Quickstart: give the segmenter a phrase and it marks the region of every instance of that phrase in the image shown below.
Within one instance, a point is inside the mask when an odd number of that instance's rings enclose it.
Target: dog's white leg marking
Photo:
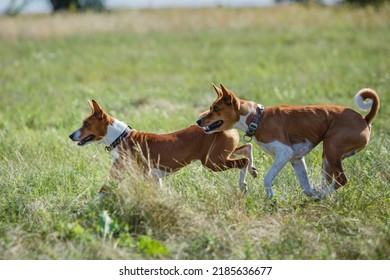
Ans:
[[[336,182],[334,181],[331,185],[326,188],[322,190],[320,194],[321,194],[321,198],[322,198],[328,195],[334,191],[335,190],[335,186]]]
[[[245,155],[249,160],[248,169],[249,167],[249,172],[254,178],[258,176],[257,171],[253,164],[253,147],[251,143],[248,143],[244,145],[246,147],[244,151],[246,152]]]
[[[270,169],[266,175],[264,179],[264,183],[267,195],[269,199],[272,199],[274,195],[272,188],[272,183],[275,177],[286,164],[288,162],[291,160],[294,154],[294,150],[289,146],[283,144],[277,141],[266,144],[261,144],[261,146],[264,150],[272,155],[275,155],[275,160]]]
[[[264,179],[264,183],[266,191],[267,197],[270,199],[272,199],[274,195],[272,187],[273,183],[272,183],[275,177],[286,164],[289,160],[289,158],[286,158],[284,155],[280,156],[277,155],[274,162],[266,175]]]
[[[163,185],[162,178],[171,174],[172,173],[166,172],[168,171],[161,170],[157,168],[152,168],[151,171],[152,174],[157,177],[160,190],[161,189],[163,188]]]
[[[162,178],[160,177],[158,178],[159,188],[162,189],[163,187]]]
[[[256,169],[253,164],[253,156],[252,149],[253,147],[251,143],[246,143],[248,144],[243,145],[239,150],[234,152],[232,155],[234,158],[241,155],[249,159],[248,165],[241,169],[240,170],[239,186],[242,191],[245,191],[246,189],[247,184],[245,180],[249,167],[249,172],[254,178],[257,177],[257,173]]]
[[[240,169],[239,186],[240,190],[244,192],[245,191],[247,190],[247,184],[245,180],[247,172],[247,168],[248,168],[247,166],[245,167],[241,169]]]
[[[313,196],[316,195],[315,191],[311,188],[308,177],[306,164],[303,156],[302,158],[298,158],[294,159],[291,160],[291,163],[294,169],[296,175],[299,181],[301,187],[305,195],[309,196]]]

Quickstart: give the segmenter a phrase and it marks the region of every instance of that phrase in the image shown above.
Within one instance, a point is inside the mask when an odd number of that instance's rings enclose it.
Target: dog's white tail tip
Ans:
[[[355,96],[355,102],[358,107],[363,110],[367,110],[371,108],[373,104],[373,100],[372,99],[368,99],[364,100],[362,96],[363,93],[367,91],[372,91],[371,89],[365,88],[363,89],[361,89]]]

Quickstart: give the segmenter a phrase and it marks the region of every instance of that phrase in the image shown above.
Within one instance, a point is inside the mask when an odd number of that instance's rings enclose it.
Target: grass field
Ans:
[[[260,9],[138,10],[97,14],[71,14],[0,17],[0,259],[390,259],[390,108],[390,8],[385,6],[382,10],[292,5]],[[194,163],[164,180],[165,188],[160,192],[154,184],[133,174],[121,184],[111,186],[109,196],[101,202],[94,200],[98,189],[107,182],[111,159],[102,146],[77,147],[67,136],[81,125],[81,120],[89,114],[88,99],[95,99],[112,115],[140,131],[169,132],[194,124],[200,112],[205,111],[214,99],[211,83],[222,83],[244,99],[254,100],[265,105],[334,103],[356,108],[352,97],[362,87],[371,87],[380,94],[382,108],[373,124],[371,141],[367,148],[344,163],[349,184],[322,201],[314,202],[304,196],[290,167],[285,168],[276,179],[274,188],[278,201],[274,208],[267,202],[262,180],[273,160],[258,148],[254,149],[255,163],[260,175],[257,179],[247,177],[249,191],[242,196],[237,189],[238,171],[232,170],[216,174],[203,169],[199,163]],[[321,147],[317,147],[307,158],[310,179],[317,188],[320,183]]]

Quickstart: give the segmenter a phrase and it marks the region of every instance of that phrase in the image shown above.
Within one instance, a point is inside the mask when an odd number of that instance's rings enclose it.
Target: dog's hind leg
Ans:
[[[323,163],[323,177],[325,177],[325,182],[323,179],[323,185],[322,196],[326,196],[326,195],[343,186],[347,183],[347,179],[343,169],[342,164],[343,153],[341,153],[333,147],[324,142]]]
[[[330,166],[332,174],[336,183],[335,185],[335,189],[336,189],[343,186],[347,183],[347,179],[344,172],[342,165],[342,161],[340,157],[339,159],[335,159],[335,161],[330,162]]]
[[[310,185],[307,172],[306,164],[303,156],[302,158],[292,159],[291,162],[292,165],[301,187],[305,195],[310,196],[315,196],[316,192]]]
[[[323,152],[322,159],[322,176],[321,189],[325,189],[329,186],[331,185],[333,178],[331,174],[331,171],[330,166],[327,159],[326,158],[324,153]]]
[[[253,178],[257,177],[258,173],[256,169],[253,164],[253,159],[252,144],[248,143],[244,145],[235,149],[232,154],[231,156],[234,158],[241,156],[245,157],[249,159],[248,165],[241,169],[240,170],[239,186],[242,191],[246,191],[247,189],[247,184],[245,180],[247,172],[248,170],[249,172]]]

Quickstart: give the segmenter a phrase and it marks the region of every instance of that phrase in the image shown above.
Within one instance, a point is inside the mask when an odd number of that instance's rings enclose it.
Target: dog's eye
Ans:
[[[214,112],[218,112],[219,110],[220,109],[216,106],[214,106],[213,109]]]
[[[86,120],[84,123],[84,127],[88,127],[89,125],[89,124]]]

